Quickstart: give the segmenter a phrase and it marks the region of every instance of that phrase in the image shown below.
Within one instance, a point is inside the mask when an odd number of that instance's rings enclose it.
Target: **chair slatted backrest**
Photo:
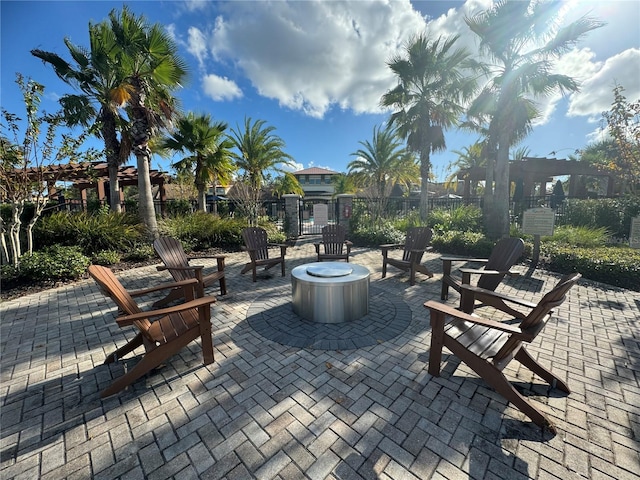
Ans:
[[[160,237],[153,242],[153,247],[157,254],[168,269],[175,281],[180,281],[193,278],[193,274],[191,272],[182,270],[172,270],[172,267],[185,267],[189,266],[189,262],[182,245],[179,240],[171,237]]]
[[[496,243],[484,268],[488,270],[502,271],[506,272],[512,267],[521,256],[524,250],[524,241],[520,238],[512,237],[502,239]],[[503,275],[481,275],[476,286],[489,290],[495,290],[505,276]]]
[[[403,255],[403,261],[411,262],[412,251],[418,250],[422,251],[415,260],[419,263],[421,261],[424,251],[429,245],[432,235],[432,230],[428,227],[413,227],[408,229],[406,236],[405,245]]]
[[[254,261],[259,260],[265,260],[269,258],[268,251],[268,240],[267,233],[262,227],[246,227],[242,232],[242,237],[251,257]]]
[[[89,274],[99,286],[103,294],[111,298],[116,304],[122,313],[129,315],[143,312],[127,291],[115,276],[110,269],[102,266],[95,265],[91,265],[88,270]],[[136,320],[134,323],[143,333],[147,331],[151,323],[147,318],[140,320]]]
[[[342,255],[345,246],[346,234],[346,229],[340,225],[328,225],[322,228],[322,242],[324,246],[325,254],[332,255]]]
[[[529,343],[541,332],[546,323],[553,313],[554,309],[560,305],[565,301],[567,293],[577,282],[581,278],[581,274],[574,273],[562,277],[552,290],[545,294],[535,307],[531,311],[519,326],[522,332],[530,335]],[[493,359],[493,363],[499,367],[507,364],[515,354],[522,343],[522,339],[512,335],[509,339],[496,354]]]

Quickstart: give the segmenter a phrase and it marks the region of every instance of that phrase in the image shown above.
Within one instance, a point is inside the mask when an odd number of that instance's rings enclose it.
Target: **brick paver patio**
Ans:
[[[572,394],[548,393],[544,383],[512,362],[506,375],[553,418],[559,433],[544,433],[445,350],[443,376],[434,379],[427,372],[430,331],[428,312],[422,305],[426,300],[439,298],[441,265],[436,254],[427,255],[427,264],[436,274],[432,280],[420,275],[415,286],[408,286],[408,276],[394,269],[381,280],[381,254],[375,249],[354,249],[352,261],[370,268],[372,297],[369,330],[366,324],[307,329],[296,323],[287,307],[292,267],[316,260],[310,238],[287,251],[287,277],[274,276],[252,283],[250,274],[238,274],[247,254],[234,252],[227,257],[228,294],[213,307],[215,363],[203,368],[199,342],[194,342],[163,367],[117,395],[101,400],[98,393],[135,360],[103,366],[104,357],[134,335],[133,328],[119,329],[113,320],[114,308],[90,280],[1,303],[1,479],[104,479],[251,479],[520,479],[637,479],[640,469],[640,293],[582,280],[528,351],[568,381]],[[509,279],[498,290],[534,301],[553,286],[559,276],[538,271],[530,278]],[[147,266],[117,275],[130,290],[170,278]],[[285,328],[265,317],[264,311],[282,317]],[[448,304],[455,305],[459,297],[452,291]]]

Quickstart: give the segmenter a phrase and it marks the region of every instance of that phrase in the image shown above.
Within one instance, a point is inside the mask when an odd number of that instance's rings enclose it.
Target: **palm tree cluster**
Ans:
[[[445,131],[453,127],[468,128],[482,135],[477,145],[460,154],[459,166],[486,166],[485,219],[491,238],[509,235],[509,150],[531,132],[533,120],[540,115],[534,99],[557,92],[564,94],[578,90],[577,80],[553,72],[553,60],[573,47],[584,34],[604,24],[585,16],[560,29],[553,24],[560,6],[557,2],[501,0],[487,10],[465,18],[466,25],[478,40],[479,56],[459,46],[459,36],[432,38],[428,33],[416,34],[405,45],[402,53],[387,61],[398,83],[381,97],[380,105],[393,110],[385,128],[375,127],[372,141],[359,142],[362,147],[352,154],[356,159],[348,164],[350,181],[360,188],[367,186],[383,199],[392,184],[421,182],[420,213],[424,221],[428,213],[428,183],[431,173],[430,154],[446,149]],[[293,160],[284,150],[285,143],[265,121],[246,118],[243,126],[226,133],[227,125],[203,114],[180,117],[174,91],[181,86],[188,71],[177,53],[176,45],[160,25],[148,25],[143,17],[134,16],[125,5],[120,13],[114,10],[106,21],[89,25],[90,49],[81,48],[64,39],[72,59],[72,63],[51,52],[33,49],[32,54],[51,65],[59,77],[79,91],[62,97],[61,103],[69,125],[82,125],[104,140],[110,178],[112,208],[119,209],[118,168],[132,153],[138,158],[140,214],[152,237],[157,231],[148,172],[152,149],[186,153],[174,166],[180,172],[192,171],[198,191],[198,208],[204,210],[206,184],[226,180],[239,169],[239,183],[246,183],[246,192],[253,192],[251,202],[257,202],[270,172],[282,172],[280,166]],[[272,189],[279,194],[299,191],[295,181],[284,176]],[[158,141],[159,131],[169,132]]]

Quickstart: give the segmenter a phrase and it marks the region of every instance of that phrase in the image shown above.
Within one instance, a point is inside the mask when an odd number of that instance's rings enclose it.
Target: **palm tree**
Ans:
[[[457,180],[460,173],[466,170],[486,166],[486,158],[483,154],[483,149],[484,147],[482,142],[476,142],[470,146],[464,147],[462,151],[456,150],[452,150],[452,153],[458,154],[458,159],[453,162],[449,165],[449,169],[453,169],[453,171],[445,181],[445,187],[448,188],[454,184],[457,184]],[[471,185],[471,195],[476,195],[477,187],[477,181],[473,181]]]
[[[290,172],[284,172],[284,174],[275,178],[271,185],[272,194],[279,198],[283,195],[287,194],[291,194],[304,195],[304,191],[302,187],[296,177]]]
[[[233,167],[230,150],[232,143],[224,134],[228,124],[221,122],[213,123],[210,115],[206,114],[199,115],[189,112],[186,116],[179,119],[175,129],[172,133],[162,139],[160,143],[161,147],[177,152],[187,152],[192,154],[173,164],[174,168],[179,172],[190,171],[194,173],[195,184],[198,192],[198,210],[206,212],[206,187],[211,181],[216,185],[220,181],[224,183],[230,181],[233,171]]]
[[[488,167],[493,169],[494,190],[488,180],[485,190],[485,200],[494,200],[490,206],[485,202],[485,223],[489,237],[496,239],[509,235],[509,150],[530,132],[533,119],[540,115],[532,98],[549,95],[557,90],[562,94],[579,90],[575,78],[552,73],[553,60],[573,47],[584,34],[604,24],[584,16],[567,26],[554,30],[553,23],[559,3],[530,1],[500,1],[490,9],[465,19],[468,26],[480,39],[480,53],[486,56],[489,62],[482,66],[488,78],[488,82],[470,106],[468,114],[487,123],[489,151],[495,152],[495,164]]]
[[[137,159],[139,202],[139,215],[147,230],[149,237],[156,238],[158,233],[149,174],[152,151],[149,144],[160,128],[166,128],[176,113],[177,100],[172,95],[173,90],[180,86],[186,76],[186,65],[177,52],[177,45],[160,24],[149,25],[143,16],[135,17],[125,5],[119,15],[114,9],[108,14],[117,47],[116,58],[124,74],[127,87],[120,99],[121,105],[126,105],[131,124],[130,131],[133,152]]]
[[[353,175],[348,174],[340,173],[332,176],[331,178],[331,182],[334,188],[334,192],[332,196],[335,197],[340,194],[351,194],[356,193],[357,189]]]
[[[90,49],[86,49],[75,45],[66,37],[64,42],[73,60],[73,64],[54,53],[37,49],[31,50],[32,55],[51,65],[59,78],[82,93],[76,94],[65,94],[60,99],[66,123],[70,127],[83,126],[103,140],[105,147],[105,154],[108,165],[111,209],[116,212],[121,210],[118,170],[119,166],[126,161],[130,153],[130,147],[127,137],[122,133],[126,126],[118,107],[128,88],[121,69],[115,58],[115,39],[107,23],[89,24]],[[118,139],[118,131],[122,132]]]
[[[454,125],[463,111],[463,102],[470,97],[475,90],[475,81],[471,77],[463,75],[464,68],[473,65],[465,48],[453,48],[459,36],[444,38],[440,37],[433,41],[425,34],[411,38],[405,47],[406,56],[394,56],[388,64],[398,79],[398,85],[382,96],[381,106],[395,107],[396,111],[390,117],[389,124],[397,126],[399,134],[406,139],[408,148],[419,154],[421,182],[420,212],[422,220],[426,220],[428,212],[428,195],[427,188],[430,170],[430,153],[446,149],[444,131]]]
[[[358,158],[348,163],[349,174],[353,175],[357,182],[363,186],[372,188],[377,208],[373,210],[377,219],[385,210],[388,196],[393,185],[397,181],[405,180],[406,174],[409,169],[406,163],[413,161],[413,157],[408,156],[395,130],[390,127],[383,129],[377,125],[373,130],[373,137],[372,142],[367,140],[358,142],[364,147],[350,154]]]
[[[261,189],[270,172],[283,172],[279,164],[290,165],[292,157],[284,152],[285,142],[278,136],[272,133],[276,128],[272,126],[265,127],[265,120],[252,121],[250,117],[245,119],[244,130],[239,127],[232,129],[232,142],[239,152],[232,152],[235,162],[236,168],[243,171],[242,180],[247,183],[246,188],[241,189],[239,184],[236,190],[244,192],[238,200],[245,203],[244,207],[249,215],[249,220],[252,225],[256,223],[261,196]]]

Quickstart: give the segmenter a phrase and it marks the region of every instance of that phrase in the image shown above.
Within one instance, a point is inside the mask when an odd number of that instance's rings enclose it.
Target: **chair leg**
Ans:
[[[223,296],[227,294],[226,282],[226,278],[225,277],[221,277],[219,281],[220,291]]]
[[[211,322],[211,313],[209,305],[204,305],[199,312],[199,324],[201,341],[203,353],[203,363],[205,366],[214,362],[214,357]]]
[[[387,265],[386,258],[387,257],[383,258],[382,273],[382,277],[380,278],[384,278],[386,277],[387,269]]]
[[[556,388],[570,394],[570,390],[566,383],[561,380],[551,372],[543,367],[522,347],[515,356],[514,358],[533,372],[543,379],[554,388]]]
[[[416,285],[415,284],[416,270],[414,265],[413,263],[410,267],[410,275],[409,282],[410,286]]]
[[[280,276],[284,277],[285,275],[285,264],[284,259],[283,257],[281,264],[281,273],[282,275]]]
[[[137,348],[142,345],[143,341],[142,333],[138,333],[135,337],[124,346],[119,348],[114,352],[107,356],[103,364],[107,364],[112,363],[123,357]]]
[[[431,326],[432,332],[430,349],[428,370],[429,374],[438,377],[440,376],[441,361],[444,342],[444,325],[445,315],[440,312],[434,311],[432,310],[430,314],[431,320]]]
[[[443,272],[441,292],[441,300],[446,301],[448,298],[449,286],[449,282],[448,278],[451,273],[452,261],[448,260],[443,260]]]
[[[114,381],[111,385],[101,392],[101,397],[104,398],[114,394],[120,391],[131,384],[144,375],[161,364],[167,357],[162,348],[157,348],[152,351],[147,353],[132,369]]]

